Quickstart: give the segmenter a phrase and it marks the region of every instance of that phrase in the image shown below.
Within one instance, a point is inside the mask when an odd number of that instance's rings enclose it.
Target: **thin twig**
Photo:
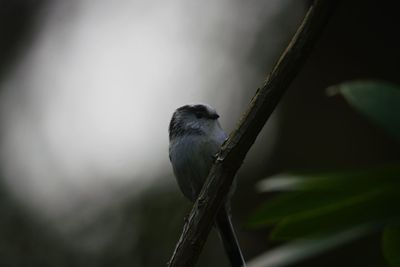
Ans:
[[[194,266],[210,231],[218,210],[226,198],[235,175],[242,163],[248,151],[254,142],[257,136],[277,105],[292,81],[301,68],[327,21],[333,6],[338,0],[315,0],[306,14],[296,33],[269,75],[263,87],[257,91],[250,103],[248,108],[236,128],[222,147],[198,198],[193,207],[174,252],[168,264],[169,267],[185,266]]]

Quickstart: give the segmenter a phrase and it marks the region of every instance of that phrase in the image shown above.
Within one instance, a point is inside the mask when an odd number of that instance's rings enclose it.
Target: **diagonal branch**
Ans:
[[[174,252],[168,264],[169,267],[186,266],[194,266],[210,231],[217,213],[227,196],[236,173],[257,136],[277,105],[292,81],[300,70],[317,39],[322,31],[337,0],[315,0],[306,14],[296,33],[269,75],[263,87],[257,91],[250,103],[248,108],[236,128],[222,147],[213,166],[198,198],[193,207]]]

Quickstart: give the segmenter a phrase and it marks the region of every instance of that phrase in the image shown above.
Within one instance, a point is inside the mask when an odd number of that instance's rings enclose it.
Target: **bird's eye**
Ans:
[[[196,112],[195,114],[196,118],[200,119],[201,118],[203,117],[203,114],[199,112]]]

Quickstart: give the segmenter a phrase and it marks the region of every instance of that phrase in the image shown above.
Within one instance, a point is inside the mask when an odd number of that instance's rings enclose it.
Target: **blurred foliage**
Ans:
[[[391,266],[400,266],[400,229],[399,225],[394,225],[392,226],[390,225],[385,227],[383,234],[383,250],[386,258],[389,262]]]
[[[354,235],[355,232],[364,234],[372,232],[383,231],[382,246],[384,255],[390,266],[400,266],[400,178],[400,164],[388,164],[365,169],[341,172],[335,171],[319,173],[301,173],[280,175],[266,179],[259,184],[259,190],[266,192],[283,192],[276,197],[261,206],[251,219],[250,224],[256,227],[274,225],[270,238],[279,241],[290,241],[289,245],[291,249],[285,251],[286,255],[281,261],[272,266],[282,266],[290,263],[287,258],[292,258],[295,252],[297,261],[352,240],[360,235]],[[328,89],[329,94],[342,95],[352,107],[400,142],[400,89],[393,85],[381,82],[365,81],[355,81],[341,84]],[[256,266],[263,266],[271,260],[267,255],[264,259],[264,264]],[[306,246],[312,249],[304,249],[305,244],[298,240],[308,240]],[[324,244],[323,248],[315,249],[317,244]]]
[[[381,82],[358,81],[354,82],[346,83],[333,87],[327,90],[342,94],[351,106],[363,114],[396,138],[397,141],[400,142],[400,89],[392,84]]]

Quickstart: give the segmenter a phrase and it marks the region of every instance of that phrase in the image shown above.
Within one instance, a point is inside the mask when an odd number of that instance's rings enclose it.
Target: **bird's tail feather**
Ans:
[[[232,267],[246,267],[245,262],[238,242],[229,214],[226,207],[221,207],[217,215],[216,221],[219,232],[226,252]]]

